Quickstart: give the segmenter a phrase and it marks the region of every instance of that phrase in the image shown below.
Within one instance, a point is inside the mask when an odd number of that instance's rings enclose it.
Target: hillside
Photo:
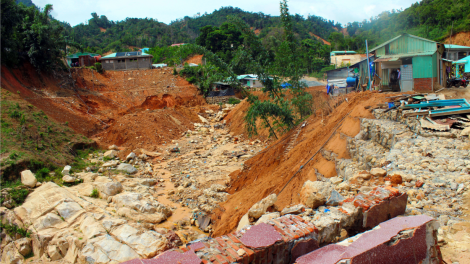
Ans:
[[[15,180],[21,170],[29,167],[31,170],[40,169],[44,166],[49,168],[56,167],[61,167],[71,163],[74,159],[77,148],[93,145],[93,141],[81,135],[74,132],[68,125],[68,123],[60,123],[48,117],[45,112],[21,98],[19,91],[8,91],[1,87],[1,103],[2,107],[1,112],[1,145],[0,168],[4,177],[2,180]]]
[[[407,33],[429,39],[444,42],[449,35],[470,30],[470,1],[466,0],[453,0],[451,5],[448,0],[423,0],[423,1],[415,3],[405,10],[398,10],[384,11],[379,15],[370,19],[359,22],[350,23],[346,25],[347,31],[351,38],[335,35],[334,48],[340,50],[350,47],[354,50],[365,50],[364,40],[367,39],[371,48],[402,33]]]
[[[449,6],[446,0],[424,0],[404,10],[397,10],[385,11],[377,16],[361,22],[353,22],[343,26],[339,23],[316,16],[303,17],[297,14],[293,16],[294,30],[300,39],[321,40],[324,44],[331,43],[336,50],[350,50],[365,51],[365,38],[369,41],[370,46],[374,46],[404,32],[434,40],[443,41],[452,31],[456,33],[470,30],[470,2],[465,0],[454,0],[453,4]],[[206,26],[219,26],[227,21],[227,16],[233,16],[240,17],[256,31],[258,36],[262,39],[275,34],[280,30],[280,20],[278,16],[272,16],[268,14],[248,12],[236,7],[222,7],[212,13],[194,17],[187,16],[174,21],[168,25],[160,22],[156,19],[127,18],[122,21],[109,21],[105,15],[98,16],[95,12],[87,25],[81,24],[74,27],[67,26],[67,34],[86,49],[95,52],[106,52],[110,50],[125,50],[131,46],[143,47],[166,46],[175,43],[194,43],[200,33],[200,29]]]
[[[21,3],[28,7],[31,6],[35,6],[33,2],[30,0],[16,0],[16,3],[19,4]]]
[[[76,42],[86,49],[93,52],[102,53],[112,50],[125,50],[132,46],[143,47],[166,46],[176,43],[194,43],[196,38],[200,35],[199,29],[205,26],[219,26],[226,22],[228,16],[233,16],[240,17],[256,31],[260,38],[265,38],[280,30],[281,24],[280,20],[278,16],[272,16],[261,13],[255,13],[244,11],[239,8],[229,7],[222,7],[210,14],[205,14],[199,17],[193,18],[187,16],[180,20],[174,21],[168,25],[160,22],[156,19],[127,18],[122,21],[109,21],[105,15],[99,16],[94,12],[87,25],[81,24],[74,27],[66,25],[67,35]],[[318,39],[309,33],[312,33],[325,39],[334,31],[334,21],[328,21],[321,17],[315,16],[311,16],[306,19],[299,15],[293,16],[294,24],[294,31],[298,34],[301,39],[311,39],[316,41]],[[341,27],[338,23],[336,26]]]

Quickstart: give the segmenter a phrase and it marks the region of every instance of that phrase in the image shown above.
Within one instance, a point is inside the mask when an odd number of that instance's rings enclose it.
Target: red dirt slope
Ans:
[[[66,72],[57,73],[57,76],[40,74],[28,64],[18,69],[9,69],[3,65],[1,79],[3,88],[15,93],[19,91],[21,97],[41,109],[49,116],[59,122],[63,123],[68,122],[69,126],[77,132],[89,136],[97,136],[103,145],[114,144],[127,147],[140,146],[153,146],[181,136],[182,131],[192,128],[192,123],[199,121],[196,114],[201,111],[200,106],[207,107],[203,97],[199,95],[196,87],[180,77],[171,74],[172,69],[163,69],[132,71],[108,71],[101,75],[88,69],[72,69],[70,74]]]
[[[336,175],[334,162],[325,159],[320,153],[309,163],[287,184],[292,175],[323,145],[332,134],[337,125],[341,124],[325,148],[338,154],[342,157],[348,157],[346,146],[346,139],[340,135],[355,136],[360,130],[360,117],[373,118],[372,114],[364,107],[385,101],[384,97],[390,95],[366,92],[348,95],[348,101],[341,104],[322,120],[321,114],[308,118],[304,127],[299,126],[272,144],[265,150],[246,162],[243,171],[232,173],[229,191],[231,195],[229,200],[220,204],[220,208],[212,216],[215,224],[213,237],[219,236],[227,233],[235,229],[240,219],[249,209],[255,203],[272,193],[278,194],[287,183],[286,187],[279,196],[275,205],[279,211],[287,206],[300,203],[299,193],[303,184],[306,180],[316,180],[315,170],[327,177]],[[233,116],[231,122],[240,123],[240,116]]]

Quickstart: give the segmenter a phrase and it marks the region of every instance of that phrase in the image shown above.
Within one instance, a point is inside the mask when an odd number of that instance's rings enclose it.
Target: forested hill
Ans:
[[[456,33],[465,31],[470,32],[470,0],[422,0],[421,2],[412,4],[409,8],[402,10],[385,11],[376,17],[360,22],[349,23],[345,26],[350,37],[344,37],[341,35],[334,34],[330,37],[330,41],[337,43],[335,49],[343,49],[364,50],[364,40],[367,39],[371,47],[377,45],[402,33],[407,33],[437,41],[442,41],[452,33]]]
[[[67,26],[67,32],[70,36],[69,38],[80,44],[89,51],[100,53],[109,51],[124,50],[130,47],[144,47],[163,46],[170,45],[174,43],[194,43],[196,38],[200,33],[199,29],[208,25],[215,26],[219,26],[225,22],[230,15],[240,17],[246,22],[262,37],[280,32],[281,24],[279,17],[275,16],[266,15],[262,13],[253,13],[232,7],[223,7],[210,14],[206,14],[196,17],[186,17],[174,21],[168,25],[149,18],[142,19],[134,18],[128,18],[122,21],[109,21],[106,16],[93,13],[87,25],[81,24],[74,27]],[[334,31],[333,26],[341,27],[341,25],[316,16],[312,16],[306,19],[299,15],[293,16],[294,24],[294,31],[303,39],[311,38],[316,39],[311,33],[326,39]]]
[[[470,31],[470,0],[424,0],[404,10],[397,10],[385,11],[379,15],[363,21],[350,23],[343,25],[330,21],[318,16],[312,16],[305,18],[299,15],[293,15],[294,31],[301,39],[311,39],[316,40],[317,36],[330,41],[334,50],[350,50],[365,51],[365,38],[372,47],[397,35],[404,32],[435,40],[442,40],[452,32]],[[87,25],[82,24],[72,27],[68,26],[67,34],[74,40],[82,45],[87,51],[102,52],[125,50],[132,46],[142,47],[164,46],[176,43],[194,43],[196,38],[200,33],[201,28],[208,25],[219,26],[224,23],[229,15],[240,17],[252,27],[261,38],[279,35],[281,30],[279,17],[258,13],[247,12],[235,7],[223,7],[211,13],[193,17],[188,16],[174,21],[168,25],[149,18],[128,18],[122,21],[110,21],[103,15],[99,16],[94,12]]]
[[[16,2],[17,4],[22,3],[27,7],[31,6],[35,6],[31,0],[16,0]]]

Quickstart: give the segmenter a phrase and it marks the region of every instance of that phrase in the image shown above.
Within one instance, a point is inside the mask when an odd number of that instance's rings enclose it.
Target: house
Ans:
[[[367,55],[363,54],[359,54],[354,51],[333,51],[331,52],[330,53],[330,65],[335,65],[337,69],[338,68],[341,68],[345,66],[349,66],[354,64],[362,60]]]
[[[102,57],[100,60],[104,70],[124,70],[147,69],[152,69],[152,60],[153,56],[139,51],[135,51],[133,52],[123,52],[113,53],[109,55]]]
[[[261,81],[259,80],[257,75],[253,74],[246,74],[244,75],[239,75],[237,78],[243,85],[248,87],[251,88],[256,88],[263,87],[263,85]]]
[[[368,85],[369,74],[368,73],[369,68],[368,66],[368,60],[365,56],[362,60],[350,66],[349,68],[353,69],[354,74],[358,77],[357,82],[358,80],[358,86],[362,88],[364,84],[366,88]],[[370,56],[369,58],[369,62],[373,62],[375,58],[374,56]],[[373,77],[374,72],[369,76]]]
[[[458,65],[463,68],[462,70],[463,74],[464,72],[467,76],[469,72],[470,74],[470,56],[468,56],[456,61],[455,61],[452,63]]]
[[[96,61],[96,57],[100,57],[100,55],[99,54],[91,53],[77,53],[66,56],[67,65],[72,68],[72,64],[79,66],[90,66],[94,64],[94,62],[91,64],[90,62],[91,58],[95,58],[95,63]]]
[[[172,44],[171,47],[178,46],[186,45],[186,43],[174,43],[176,44]]]
[[[349,77],[353,77],[353,69],[352,69],[348,67],[344,67],[342,68],[335,69],[327,71],[326,70],[327,80],[327,84],[336,88],[346,88],[347,86],[347,78]]]
[[[445,47],[445,51],[443,55],[443,58],[453,61],[461,60],[462,59],[468,56],[470,56],[470,47],[457,45],[449,44],[444,44]]]
[[[412,91],[425,92],[434,91],[435,84],[443,85],[445,78],[442,73],[442,55],[444,51],[444,45],[434,41],[404,33],[374,48],[370,51],[375,57],[375,72],[379,78],[375,81],[380,81],[381,89],[386,90],[391,90],[391,86],[396,86],[399,91]]]

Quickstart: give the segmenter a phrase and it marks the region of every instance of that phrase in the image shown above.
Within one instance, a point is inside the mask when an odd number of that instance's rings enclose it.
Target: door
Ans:
[[[400,87],[402,92],[411,91],[413,90],[414,83],[413,82],[413,73],[412,64],[408,64],[410,65],[401,65],[400,69],[401,73],[400,80]]]

